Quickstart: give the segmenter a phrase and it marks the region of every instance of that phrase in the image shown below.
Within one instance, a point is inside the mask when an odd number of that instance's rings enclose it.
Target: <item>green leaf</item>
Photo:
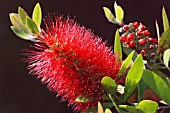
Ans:
[[[16,27],[16,29],[21,29],[20,20],[18,14],[13,13],[9,14],[9,15],[12,25]]]
[[[138,102],[142,99],[144,92],[147,87],[144,81],[142,80],[141,79],[138,85],[137,84],[138,96]]]
[[[111,95],[110,94],[108,95],[113,104],[115,108],[118,112],[119,113],[129,113],[121,109],[120,108],[113,99]]]
[[[89,101],[89,99],[83,95],[79,95],[76,99],[75,101],[78,102],[83,102],[84,103]]]
[[[122,8],[120,7],[122,6],[117,5],[116,0],[114,4],[114,5],[116,17],[121,23],[123,22],[124,14],[124,12]]]
[[[110,109],[106,109],[105,112],[106,113],[112,113]]]
[[[115,81],[111,78],[107,76],[103,77],[103,78],[101,82],[104,89],[108,94],[112,94],[111,95],[116,93],[117,91],[117,85]]]
[[[115,35],[114,48],[114,53],[117,53],[119,58],[119,59],[117,60],[122,61],[122,49],[120,39],[120,35],[118,30],[117,30]]]
[[[102,103],[103,108],[104,110],[108,108],[112,108],[113,106],[112,102],[104,102],[106,103]]]
[[[132,51],[125,60],[122,64],[120,69],[119,74],[123,74],[124,72],[128,67],[132,60],[133,54],[134,56],[134,51]]]
[[[168,49],[164,52],[163,59],[164,63],[166,67],[170,70],[169,66],[170,56],[170,49]]]
[[[170,90],[168,86],[164,80],[159,76],[153,72],[148,70],[144,70],[142,78],[142,80],[146,83],[147,87],[148,87],[152,90],[162,99],[167,103],[170,104],[170,94],[166,92],[170,92]]]
[[[39,3],[38,2],[34,8],[33,14],[32,17],[33,20],[36,24],[39,29],[41,24],[42,18],[42,13],[41,8]]]
[[[123,105],[119,105],[120,108],[130,112],[133,113],[137,113],[137,110],[135,106]]]
[[[155,113],[158,107],[158,104],[156,102],[149,100],[144,100],[142,101],[138,104],[137,109],[138,112],[136,113]]]
[[[14,26],[11,26],[11,28],[16,35],[21,38],[27,40],[29,40],[29,35],[23,31],[18,29]]]
[[[123,46],[123,50],[126,55],[129,55],[133,50],[134,52],[134,49],[132,49],[126,46]],[[133,56],[132,59],[133,61],[137,58],[138,54],[136,51],[135,51]]]
[[[161,55],[163,54],[165,50],[167,50],[170,46],[170,28],[169,28],[165,31],[164,31],[159,41],[158,46],[158,50]]]
[[[27,17],[26,19],[27,21],[27,26],[29,31],[35,35],[38,35],[39,33],[38,29],[35,23],[31,18]]]
[[[28,15],[24,10],[24,8],[23,10],[20,6],[18,9],[18,13],[21,21],[23,24],[24,25],[26,26],[26,18],[29,17]]]
[[[16,29],[21,30],[27,33],[29,33],[28,29],[23,25],[20,19],[18,14],[12,13],[10,14],[9,14],[11,22],[13,25],[14,27],[15,25]]]
[[[164,7],[162,9],[162,15],[163,23],[164,31],[166,31],[169,27],[169,23],[168,19],[167,14]]]
[[[133,92],[137,86],[139,82],[141,79],[143,71],[144,64],[143,63],[143,58],[141,54],[139,54],[134,63],[130,69],[126,78],[125,85],[124,100],[125,102],[127,98],[128,100],[128,98]]]
[[[156,24],[156,29],[158,41],[160,39],[160,35],[159,28],[157,20],[156,19],[155,26]]]
[[[103,7],[103,8],[105,15],[109,22],[111,22],[115,24],[121,24],[114,16],[112,13],[107,7]]]
[[[165,82],[168,86],[170,90],[170,79],[167,75],[162,72],[158,70],[152,70],[152,71],[161,77]]]

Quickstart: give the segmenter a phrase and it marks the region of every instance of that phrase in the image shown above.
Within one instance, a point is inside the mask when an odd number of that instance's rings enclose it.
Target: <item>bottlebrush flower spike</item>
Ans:
[[[90,30],[86,30],[85,27],[81,26],[69,18],[65,19],[61,17],[55,16],[55,20],[54,22],[50,14],[44,22],[46,26],[45,30],[41,29],[41,31],[38,37],[39,42],[35,43],[32,50],[28,50],[23,54],[28,57],[26,61],[29,63],[28,69],[30,70],[30,73],[37,76],[37,78],[41,78],[42,83],[46,84],[50,90],[58,93],[57,96],[62,96],[62,100],[68,100],[69,104],[74,106],[75,110],[80,111],[84,111],[89,108],[96,105],[102,98],[104,94],[104,90],[102,89],[101,80],[104,76],[109,76],[114,79],[119,71],[121,64],[122,63],[117,61],[117,55],[112,53],[111,48],[106,46],[106,43],[103,43],[101,38],[93,34]],[[82,95],[89,99],[88,102],[76,102],[75,99],[81,95]]]

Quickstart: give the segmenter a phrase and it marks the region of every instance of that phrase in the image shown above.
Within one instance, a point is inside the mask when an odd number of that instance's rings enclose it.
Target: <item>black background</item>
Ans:
[[[115,31],[118,26],[112,24],[107,21],[104,15],[102,7],[106,6],[113,10],[113,6],[114,0],[38,0],[40,1],[32,0],[1,0],[0,3],[0,113],[70,113],[73,111],[71,107],[67,107],[67,102],[60,102],[60,98],[56,98],[54,93],[49,92],[45,85],[41,85],[40,80],[36,80],[33,76],[28,74],[28,70],[26,68],[27,64],[20,60],[22,57],[20,56],[22,48],[29,48],[30,42],[19,39],[14,34],[10,29],[11,23],[10,23],[8,14],[12,12],[17,12],[18,5],[19,6],[23,7],[28,13],[31,17],[31,15],[33,8],[37,2],[40,2],[43,12],[43,18],[50,12],[57,12],[65,17],[69,14],[72,17],[76,16],[76,20],[80,23],[88,28],[92,29],[96,34],[103,38],[103,40],[108,40],[108,43],[111,47],[113,44],[113,39]],[[161,14],[162,6],[165,6],[169,16],[170,14],[170,0],[117,0],[117,3],[121,5],[125,11],[125,17],[124,22],[127,23],[134,21],[138,21],[143,23],[150,29],[152,37],[156,37],[155,20],[157,19],[159,23],[161,31],[162,33],[162,25]]]

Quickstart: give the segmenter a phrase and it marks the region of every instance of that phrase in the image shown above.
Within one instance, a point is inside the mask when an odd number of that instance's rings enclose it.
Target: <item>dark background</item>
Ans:
[[[33,76],[28,74],[28,70],[26,68],[27,64],[20,60],[22,57],[20,56],[22,48],[29,48],[30,42],[19,39],[14,34],[10,29],[11,23],[10,23],[8,14],[12,12],[17,12],[18,5],[19,6],[23,7],[28,13],[31,17],[31,15],[33,8],[37,2],[40,2],[41,6],[43,10],[43,17],[45,17],[48,12],[57,12],[65,17],[69,14],[72,17],[76,16],[76,20],[80,23],[88,28],[92,29],[96,34],[103,38],[103,40],[108,40],[108,45],[113,45],[113,39],[115,31],[118,26],[112,24],[107,21],[104,15],[102,7],[105,6],[110,7],[108,8],[113,9],[114,0],[38,0],[40,1],[32,0],[1,0],[0,3],[0,113],[70,113],[73,111],[71,107],[67,107],[67,102],[60,102],[60,98],[56,98],[54,93],[49,92],[45,85],[41,85],[40,80],[36,80]],[[161,14],[162,6],[165,6],[169,16],[170,14],[170,0],[117,0],[117,3],[121,5],[125,10],[126,8],[124,22],[126,23],[134,21],[138,21],[144,23],[150,30],[153,37],[156,37],[155,26],[155,21],[157,18],[161,29],[162,29],[162,25]]]

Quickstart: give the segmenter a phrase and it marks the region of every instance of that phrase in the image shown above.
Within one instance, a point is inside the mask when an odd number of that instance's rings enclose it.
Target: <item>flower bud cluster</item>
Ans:
[[[157,54],[157,48],[158,40],[154,38],[151,37],[150,34],[149,30],[146,27],[146,26],[141,23],[135,22],[131,23],[127,24],[129,25],[125,25],[119,29],[120,33],[122,33],[122,36],[121,34],[120,39],[123,44],[123,46],[127,46],[133,49],[138,53],[143,55],[144,59],[145,59],[150,62],[155,62]]]

